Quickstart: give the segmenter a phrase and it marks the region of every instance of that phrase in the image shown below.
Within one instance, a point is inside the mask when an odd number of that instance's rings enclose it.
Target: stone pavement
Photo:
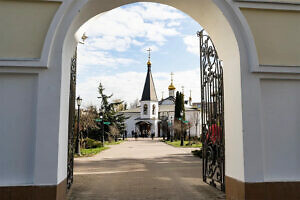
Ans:
[[[139,138],[138,141],[130,140],[118,145],[114,145],[110,148],[93,157],[81,158],[76,158],[75,161],[74,183],[71,190],[68,195],[68,200],[149,200],[194,200],[225,199],[225,194],[202,182],[201,172],[202,166],[201,159],[193,156],[190,148],[176,148],[168,145],[158,140],[144,139]]]

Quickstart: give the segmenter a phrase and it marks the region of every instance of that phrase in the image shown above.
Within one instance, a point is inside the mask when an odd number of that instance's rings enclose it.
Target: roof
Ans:
[[[175,112],[175,104],[173,105],[159,105],[159,112]],[[198,110],[200,109],[185,106],[185,110],[186,112]]]
[[[146,79],[144,86],[143,92],[142,96],[141,101],[158,101],[155,88],[153,79],[151,71],[151,64],[152,63],[148,62],[148,69]]]
[[[171,105],[159,105],[159,112],[174,112],[175,110],[175,104]],[[140,113],[140,107],[136,107],[138,108],[127,109],[129,110],[122,111],[119,113]],[[192,111],[199,110],[198,108],[194,107],[189,107],[185,106],[185,110],[186,112],[188,111]]]
[[[175,105],[175,99],[176,101],[175,97],[171,96],[170,96],[166,98],[161,100],[160,102],[159,100],[159,105],[161,105],[164,101],[169,100],[173,102]]]
[[[138,107],[136,108],[129,109],[122,111],[119,112],[123,113],[140,113],[140,109],[142,108]]]
[[[150,122],[146,121],[140,121],[135,124],[145,124],[152,125]]]

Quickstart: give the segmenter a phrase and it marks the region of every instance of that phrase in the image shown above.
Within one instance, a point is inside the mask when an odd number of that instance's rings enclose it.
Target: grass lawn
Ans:
[[[116,142],[114,141],[110,141],[112,142],[107,141],[106,140],[105,145],[116,145],[121,143],[127,140],[122,141],[124,140],[120,140]]]
[[[188,144],[188,141],[184,141],[184,146],[180,146],[181,141],[179,140],[171,142],[170,141],[166,141],[164,142],[175,147],[189,148],[193,147],[198,148],[202,147],[202,143],[198,142],[200,143],[190,145],[186,145]],[[193,141],[190,142],[193,143]]]
[[[109,149],[109,147],[100,147],[96,148],[86,149],[81,149],[81,157],[89,157],[99,153],[100,152],[104,150]],[[77,157],[79,156],[74,156]]]
[[[81,156],[77,156],[75,153],[75,157],[90,157],[99,153],[104,150],[108,149],[110,148],[106,146],[109,145],[115,145],[119,144],[123,142],[123,140],[120,140],[116,142],[114,141],[110,142],[106,141],[105,143],[105,147],[101,147],[88,149],[83,149],[82,147],[81,152]]]

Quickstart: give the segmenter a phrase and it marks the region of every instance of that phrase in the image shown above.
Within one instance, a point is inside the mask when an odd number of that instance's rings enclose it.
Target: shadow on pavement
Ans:
[[[202,182],[202,160],[191,155],[183,154],[175,154],[169,156],[156,158],[140,159],[132,159],[128,158],[116,159],[107,159],[92,161],[83,161],[75,163],[75,172],[74,183],[67,197],[71,200],[85,199],[90,200],[103,199],[108,200],[135,200],[158,199],[191,200],[225,199],[225,194]]]

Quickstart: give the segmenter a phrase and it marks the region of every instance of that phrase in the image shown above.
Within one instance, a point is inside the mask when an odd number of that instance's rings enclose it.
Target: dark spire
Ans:
[[[148,68],[147,73],[146,79],[143,92],[141,101],[158,101],[155,88],[153,79],[152,77],[151,68],[150,53],[151,49],[149,48],[149,55],[147,65]]]

